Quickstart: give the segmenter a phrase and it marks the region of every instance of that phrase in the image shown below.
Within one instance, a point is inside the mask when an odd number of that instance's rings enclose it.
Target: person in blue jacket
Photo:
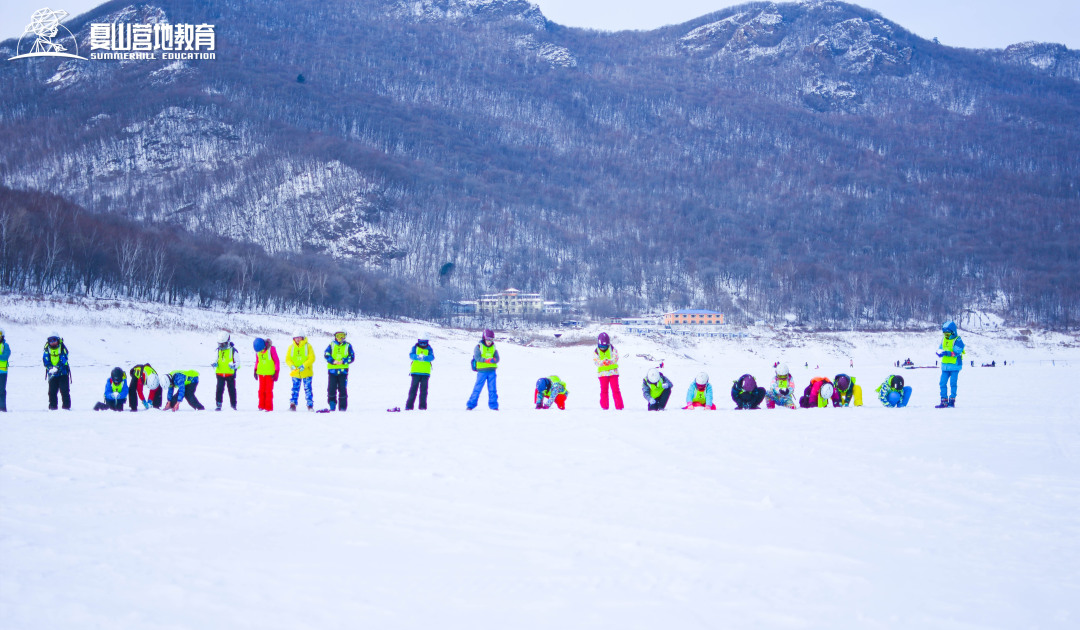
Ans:
[[[942,325],[943,338],[936,353],[941,359],[942,372],[940,379],[940,404],[935,408],[948,408],[955,407],[958,375],[963,365],[963,357],[965,349],[965,344],[959,336],[957,326],[954,321],[949,321]]]
[[[8,364],[10,356],[10,347],[5,338],[3,329],[0,327],[0,412],[6,412],[6,386],[8,370]]]
[[[434,353],[429,341],[431,335],[425,331],[410,351],[411,364],[410,369],[411,383],[408,393],[405,410],[413,410],[419,392],[419,410],[427,410],[428,383],[431,373]]]
[[[892,408],[901,408],[906,406],[909,402],[912,391],[911,386],[905,386],[903,377],[898,375],[890,375],[876,390],[883,405]]]
[[[96,403],[94,409],[96,411],[108,409],[115,411],[123,411],[124,404],[128,396],[128,385],[126,375],[122,368],[114,367],[110,376],[105,385],[104,396],[104,403],[100,402]]]
[[[488,405],[490,410],[498,410],[497,377],[496,370],[500,359],[498,351],[494,346],[495,336],[493,331],[486,328],[480,341],[474,350],[472,361],[472,368],[477,374],[476,382],[466,405],[467,410],[474,410],[478,404],[481,392],[486,385],[488,393]]]
[[[58,409],[58,393],[62,401],[62,409],[67,410],[71,409],[70,391],[71,373],[68,358],[68,350],[58,332],[53,332],[48,338],[43,354],[43,363],[46,370],[46,376],[48,383],[49,410],[54,410]]]

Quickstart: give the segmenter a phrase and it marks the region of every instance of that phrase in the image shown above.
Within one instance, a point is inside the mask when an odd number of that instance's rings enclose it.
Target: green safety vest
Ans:
[[[555,385],[559,385],[562,389],[562,393],[568,395],[569,392],[565,382],[556,376],[554,374],[548,378],[552,381],[552,392],[555,388]]]
[[[57,348],[48,348],[51,364],[55,366],[59,365],[61,353],[61,350],[63,346],[62,342]]]
[[[411,368],[410,373],[415,374],[431,374],[431,361],[415,360],[411,364]],[[418,346],[415,351],[415,354],[421,357],[431,354],[429,350]]]
[[[692,399],[692,403],[696,403],[705,404],[707,399],[706,398],[706,389],[698,389],[695,384],[695,390]]]
[[[0,360],[0,372],[6,372],[8,367],[8,360]],[[6,342],[0,342],[0,355],[2,355],[4,350],[6,346]]]
[[[948,352],[952,352],[955,341],[958,337],[954,335],[953,339],[943,338],[942,347],[943,351]],[[953,356],[945,356],[941,358],[942,364],[957,364],[959,357]]]
[[[223,349],[219,349],[217,355],[217,360],[216,373],[225,376],[234,374],[236,372],[229,366],[233,361],[233,348],[230,346]]]
[[[651,397],[657,400],[661,395],[664,389],[664,381],[662,377],[658,383],[654,384],[646,382],[648,383]]]
[[[612,346],[609,345],[607,350],[601,350],[597,347],[597,352],[598,358],[602,361],[608,361],[612,359]],[[598,365],[598,372],[602,373],[604,372],[618,369],[617,362],[609,365]]]
[[[334,361],[342,361],[349,356],[349,342],[338,343],[335,341],[331,343],[331,356]],[[329,365],[327,370],[334,371],[347,371],[350,367],[346,364],[338,364],[336,365]]]
[[[126,379],[121,381],[119,384],[113,383],[110,378],[110,384],[114,392],[117,393],[121,392],[126,381]]]
[[[481,355],[482,359],[487,360],[493,359],[496,351],[494,343],[490,347],[482,343],[480,345]],[[477,370],[495,370],[498,364],[490,363],[482,363],[478,362],[476,366]]]
[[[270,349],[267,348],[257,353],[258,360],[256,372],[257,375],[271,376],[275,374],[275,366],[272,358],[270,354]]]
[[[191,384],[194,378],[198,378],[199,374],[196,370],[181,370],[179,371],[175,371],[168,374],[169,384],[175,385],[173,381],[176,374],[181,374],[185,376],[185,385]]]

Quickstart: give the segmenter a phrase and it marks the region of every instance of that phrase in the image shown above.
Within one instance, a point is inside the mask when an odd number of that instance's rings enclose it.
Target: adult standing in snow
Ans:
[[[204,410],[203,406],[196,396],[196,390],[199,383],[199,373],[194,370],[177,370],[169,373],[166,377],[169,383],[168,398],[165,410],[178,411],[180,400],[186,400],[191,407],[197,410]]]
[[[46,370],[46,377],[48,381],[49,410],[54,410],[58,409],[58,393],[62,401],[62,409],[67,410],[71,409],[70,390],[71,373],[68,358],[68,350],[62,339],[58,333],[54,332],[48,337],[43,354],[43,363]]]
[[[347,383],[350,364],[354,361],[355,357],[351,344],[346,341],[347,335],[346,331],[340,330],[334,332],[334,337],[323,355],[328,365],[328,402],[330,410],[346,411],[348,402]]]
[[[106,381],[104,393],[104,403],[100,402],[96,403],[94,409],[96,411],[110,409],[116,411],[123,411],[124,404],[125,400],[128,396],[129,388],[124,371],[119,367],[115,367],[111,372],[110,376]]]
[[[649,411],[665,410],[673,388],[673,383],[656,368],[651,368],[642,382],[642,390],[643,396],[647,402]]]
[[[912,391],[911,386],[906,386],[903,377],[898,375],[890,375],[876,390],[883,405],[892,408],[901,408],[906,406],[909,402]]]
[[[140,364],[132,367],[129,371],[130,380],[128,390],[128,400],[130,412],[137,411],[140,404],[148,410],[152,403],[155,408],[161,408],[161,393],[156,372],[149,364]],[[147,387],[151,375],[154,375],[154,383],[153,387]],[[146,398],[149,393],[150,399]],[[154,395],[156,389],[156,399]]]
[[[737,405],[736,409],[758,409],[766,394],[764,387],[757,386],[756,381],[752,375],[744,374],[734,381],[731,390],[731,398]]]
[[[940,388],[940,404],[935,408],[955,407],[955,403],[958,375],[962,369],[963,357],[965,350],[965,344],[959,336],[957,326],[954,321],[947,321],[942,327],[943,337],[936,355],[941,358],[941,365],[942,371],[939,384]]]
[[[623,410],[623,402],[618,377],[618,368],[619,354],[616,348],[611,344],[609,334],[602,331],[598,336],[598,343],[594,351],[594,363],[597,367],[600,386],[600,405],[603,410],[609,409],[609,388],[616,410]]]
[[[290,411],[295,411],[298,403],[300,386],[304,385],[305,399],[308,411],[314,412],[312,387],[313,365],[315,358],[315,353],[305,334],[297,332],[293,337],[286,355],[286,362],[290,369],[292,384],[290,404]]]
[[[767,408],[774,409],[777,405],[793,409],[797,408],[795,396],[794,383],[787,365],[778,363],[775,366],[775,375],[770,387],[766,394],[767,400]]]
[[[472,366],[477,375],[473,390],[467,403],[467,410],[472,410],[477,406],[482,389],[486,386],[488,393],[488,405],[490,410],[498,410],[498,403],[496,371],[500,358],[498,351],[494,346],[495,335],[493,331],[485,328],[481,340],[474,350]]]
[[[701,371],[689,387],[686,396],[686,405],[683,409],[702,409],[715,410],[716,407],[713,401],[713,390],[707,373]]]
[[[210,366],[215,368],[216,382],[215,400],[216,406],[215,411],[221,411],[223,403],[224,392],[227,387],[232,410],[237,410],[236,373],[239,367],[236,349],[228,332],[222,332],[219,336],[215,362]]]
[[[424,332],[411,349],[410,354],[411,363],[410,370],[411,382],[407,398],[405,410],[413,410],[416,402],[417,393],[419,392],[419,410],[427,410],[428,383],[431,373],[434,352],[430,345],[430,333]]]
[[[280,368],[279,359],[276,350],[270,339],[256,338],[252,344],[256,354],[254,373],[255,378],[258,382],[258,408],[262,411],[273,411],[273,394],[274,384],[278,379]]]
[[[3,329],[0,327],[0,412],[6,412],[6,385],[8,373],[8,365],[11,351],[10,346],[6,341]]]

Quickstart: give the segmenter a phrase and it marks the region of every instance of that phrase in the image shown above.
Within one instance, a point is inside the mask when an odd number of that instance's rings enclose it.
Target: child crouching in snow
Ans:
[[[766,391],[767,404],[767,408],[772,409],[778,405],[784,407],[795,409],[797,405],[794,395],[794,384],[788,368],[786,364],[778,364],[775,369],[775,375],[770,388]]]
[[[108,380],[106,381],[104,395],[104,403],[100,402],[96,403],[94,409],[96,411],[109,409],[115,411],[123,411],[124,404],[128,396],[128,385],[125,372],[120,367],[114,367]]]
[[[686,396],[686,406],[682,409],[702,409],[717,410],[713,400],[713,389],[709,380],[708,374],[703,372],[698,374],[695,380],[689,387]]]
[[[537,409],[549,409],[553,403],[561,410],[565,410],[565,402],[568,395],[568,389],[564,381],[555,375],[538,379],[534,393],[534,401]]]

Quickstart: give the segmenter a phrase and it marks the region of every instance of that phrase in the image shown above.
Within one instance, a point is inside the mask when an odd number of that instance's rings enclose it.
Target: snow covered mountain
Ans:
[[[651,32],[603,33],[560,27],[523,0],[449,0],[279,3],[264,0],[116,2],[69,22],[85,48],[90,22],[216,24],[217,59],[170,62],[21,60],[0,67],[0,185],[54,193],[89,210],[184,226],[254,243],[273,253],[321,253],[374,266],[413,286],[468,294],[511,285],[559,299],[588,298],[598,313],[694,305],[724,310],[736,317],[776,319],[792,312],[813,323],[850,326],[947,316],[967,308],[999,310],[1017,322],[1067,325],[1080,309],[1080,261],[1067,253],[1079,237],[1080,53],[1050,44],[1019,45],[1000,52],[951,49],[919,38],[872,11],[841,2],[752,3]]]

